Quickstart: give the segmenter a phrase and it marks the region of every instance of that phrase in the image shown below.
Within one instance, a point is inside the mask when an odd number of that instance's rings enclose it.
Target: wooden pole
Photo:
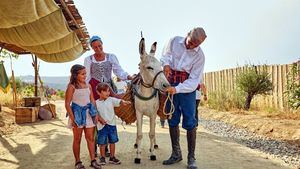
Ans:
[[[0,54],[0,56],[3,49],[4,45],[1,45]],[[0,113],[2,111],[2,107],[0,102]]]
[[[12,64],[12,58],[10,55],[10,60],[11,66],[12,76],[13,90],[13,100],[14,104],[13,102],[14,108],[16,108],[18,104],[17,93],[15,79],[14,72]]]
[[[32,54],[31,53],[32,57],[32,61],[33,60],[32,64],[34,68],[34,75],[35,73],[34,82],[34,96],[37,97],[38,95],[38,75],[37,60],[37,56]]]
[[[38,95],[38,77],[37,62],[37,57],[35,54],[34,57],[35,55],[34,59],[35,57],[34,62],[35,77],[35,84],[34,87],[35,85],[35,89],[34,96],[37,97]]]

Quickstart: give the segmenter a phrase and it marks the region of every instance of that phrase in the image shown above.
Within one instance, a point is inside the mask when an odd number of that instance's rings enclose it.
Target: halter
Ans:
[[[142,96],[142,95],[138,93],[136,86],[137,85],[133,85],[133,88],[132,88],[134,95],[138,97],[139,99],[144,100],[149,100],[156,96],[159,89],[154,88],[154,84],[157,78],[160,73],[163,73],[163,71],[159,71],[154,77],[152,83],[150,84],[144,83],[144,82],[140,74],[136,75],[138,76],[138,80],[140,81],[141,85],[147,88],[153,88],[154,90],[150,96],[148,97]]]
[[[154,77],[152,83],[150,84],[144,83],[143,79],[141,77],[141,83],[143,86],[147,88],[151,88],[151,87],[155,89],[157,88],[154,88],[154,84],[157,78],[160,73],[163,73],[163,71],[159,71]],[[158,88],[157,90],[159,90]]]
[[[163,73],[163,71],[159,71],[154,77],[151,85],[143,82],[143,80],[140,74],[137,75],[137,79],[132,81],[132,90],[133,94],[139,98],[140,99],[146,101],[151,99],[156,96],[159,89],[154,88],[154,85],[155,81],[160,73]],[[173,102],[173,95],[170,95],[169,92],[163,106],[163,114],[169,117],[167,118],[170,119],[172,118],[172,114],[174,113],[175,109]],[[135,84],[139,84],[139,81],[141,85],[147,88],[153,88],[154,90],[152,94],[148,97],[143,96],[140,94],[138,92],[136,86],[138,85],[134,85],[133,82],[133,81],[138,82]],[[166,104],[168,100],[169,100],[171,104],[170,111],[168,112],[165,111]]]

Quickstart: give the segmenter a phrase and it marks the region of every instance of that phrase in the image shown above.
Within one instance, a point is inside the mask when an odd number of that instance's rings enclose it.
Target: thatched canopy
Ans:
[[[89,49],[87,41],[89,36],[81,17],[72,0],[6,0],[0,2],[0,46],[8,50],[18,54],[28,54],[30,53],[34,54],[41,59],[47,62],[64,62],[71,61],[81,56],[85,51]]]

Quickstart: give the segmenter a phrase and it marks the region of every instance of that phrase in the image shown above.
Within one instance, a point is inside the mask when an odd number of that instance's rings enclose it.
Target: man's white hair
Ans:
[[[205,32],[203,28],[201,27],[197,27],[193,29],[188,33],[188,36],[192,39],[197,39],[197,40],[201,37],[203,37],[205,39],[207,37]]]

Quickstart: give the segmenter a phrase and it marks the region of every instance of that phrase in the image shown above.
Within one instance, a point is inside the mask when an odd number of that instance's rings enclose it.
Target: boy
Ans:
[[[100,162],[101,166],[106,164],[105,157],[105,148],[107,144],[109,144],[110,152],[110,154],[109,163],[114,164],[121,164],[120,160],[118,160],[115,156],[115,143],[119,140],[118,138],[116,124],[116,119],[114,109],[114,107],[118,107],[121,104],[128,105],[126,104],[131,104],[131,102],[119,99],[112,97],[110,97],[110,86],[106,83],[99,83],[96,88],[99,98],[96,102],[96,106],[100,117],[97,123],[98,135],[98,139],[97,144],[99,144],[101,157],[100,158]]]

